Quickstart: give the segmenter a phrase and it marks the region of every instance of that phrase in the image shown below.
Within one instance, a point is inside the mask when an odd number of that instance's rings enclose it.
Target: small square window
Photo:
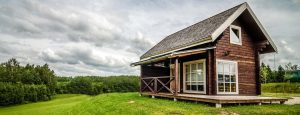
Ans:
[[[241,30],[241,28],[237,26],[231,25],[230,28],[230,43],[235,44],[242,45]]]

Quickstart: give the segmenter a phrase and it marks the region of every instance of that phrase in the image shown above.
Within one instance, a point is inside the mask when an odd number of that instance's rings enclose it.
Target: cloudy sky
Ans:
[[[136,0],[53,0],[49,1],[45,0],[0,0],[0,62],[6,61],[10,58],[17,58],[23,64],[29,63],[36,64],[41,64],[48,63],[52,69],[54,69],[57,75],[67,76],[84,75],[104,75],[139,74],[139,67],[130,67],[129,64],[139,60],[139,56],[145,52],[163,38],[168,35],[227,9],[244,2],[244,1],[233,0],[227,1],[222,0],[218,1],[204,0],[144,0],[146,1]],[[252,0],[248,2],[255,13],[279,49],[279,53],[275,55],[276,64],[285,64],[289,62],[300,65],[300,44],[299,40],[300,32],[300,0],[271,0]],[[269,54],[261,56],[262,60],[266,63],[273,64],[274,54]]]

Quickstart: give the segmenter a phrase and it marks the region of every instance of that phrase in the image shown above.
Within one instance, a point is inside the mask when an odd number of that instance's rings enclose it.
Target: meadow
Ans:
[[[228,106],[221,108],[216,108],[213,106],[202,103],[187,102],[181,101],[175,102],[171,100],[165,99],[161,99],[157,98],[153,99],[145,96],[141,96],[136,92],[132,92],[130,93],[109,93],[101,94],[96,96],[92,96],[81,94],[61,94],[54,96],[52,100],[48,101],[18,105],[10,106],[0,107],[0,115],[26,115],[30,114],[47,115],[61,115],[70,114],[75,115],[104,114],[123,114],[144,115],[153,114],[157,115],[170,114],[252,114],[300,114],[300,104],[296,105],[264,104],[260,106],[256,105]]]

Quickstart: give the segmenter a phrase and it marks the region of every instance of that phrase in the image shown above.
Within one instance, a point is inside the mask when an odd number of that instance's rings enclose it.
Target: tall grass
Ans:
[[[269,93],[300,93],[300,83],[268,83],[266,84],[262,84],[262,92]]]

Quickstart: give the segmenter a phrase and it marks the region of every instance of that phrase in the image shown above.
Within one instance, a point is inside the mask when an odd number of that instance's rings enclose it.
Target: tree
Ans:
[[[267,76],[267,82],[274,82],[274,71],[273,73],[269,65],[266,66]]]
[[[267,83],[267,78],[268,80],[267,76],[268,78],[268,73],[267,68],[264,63],[262,63],[260,69],[260,75],[259,73],[260,77],[261,83]]]
[[[10,82],[15,83],[20,82],[21,76],[21,72],[20,70],[21,68],[18,61],[16,59],[12,58],[8,60],[8,61],[1,64],[2,68],[1,66],[2,73],[1,71],[1,81]]]
[[[276,82],[283,82],[284,80],[285,72],[284,68],[280,65],[278,67],[278,71],[276,75]]]

